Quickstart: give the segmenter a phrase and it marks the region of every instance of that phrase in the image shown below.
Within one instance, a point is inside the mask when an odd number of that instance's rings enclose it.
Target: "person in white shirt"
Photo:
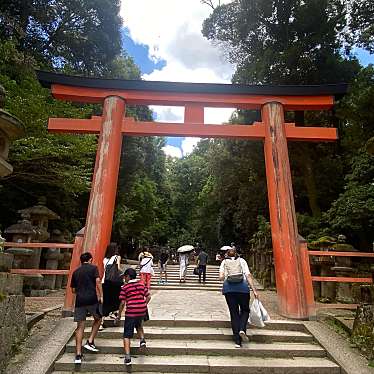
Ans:
[[[222,292],[225,297],[229,309],[234,342],[236,348],[240,348],[243,340],[248,342],[248,337],[246,334],[246,330],[249,317],[250,286],[256,299],[258,296],[253,280],[246,261],[238,256],[235,248],[231,248],[227,252],[226,258],[221,263],[219,271],[219,278],[224,281]]]
[[[153,265],[153,255],[149,252],[147,250],[142,252],[143,254],[142,258],[141,258],[139,266],[140,266],[140,281],[146,286],[148,290],[150,290],[151,278],[154,274]]]
[[[189,263],[189,253],[180,253],[179,256],[180,273],[179,277],[180,279],[180,283],[185,283],[186,281],[187,268]]]

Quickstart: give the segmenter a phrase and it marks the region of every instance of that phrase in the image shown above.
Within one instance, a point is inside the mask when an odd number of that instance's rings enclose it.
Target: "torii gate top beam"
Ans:
[[[344,83],[336,84],[301,86],[295,85],[280,86],[260,85],[245,85],[194,83],[162,82],[137,80],[103,79],[69,76],[53,73],[38,71],[37,75],[40,82],[45,86],[51,88],[53,96],[58,99],[80,102],[99,103],[109,96],[116,96],[124,98],[127,104],[142,105],[158,105],[181,106],[197,103],[203,107],[233,107],[241,109],[259,109],[266,103],[274,101],[282,104],[285,110],[317,110],[328,109],[333,106],[335,97],[346,93],[348,85]]]

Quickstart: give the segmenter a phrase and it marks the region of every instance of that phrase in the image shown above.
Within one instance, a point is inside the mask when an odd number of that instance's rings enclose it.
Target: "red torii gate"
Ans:
[[[37,71],[40,82],[51,89],[53,96],[58,99],[86,103],[103,103],[103,116],[84,119],[50,118],[48,128],[54,132],[97,133],[99,137],[98,147],[83,241],[80,250],[93,252],[95,263],[101,267],[107,244],[110,240],[121,152],[122,136],[179,136],[212,137],[264,140],[264,147],[273,248],[279,309],[280,313],[286,317],[304,319],[313,314],[313,294],[308,255],[305,250],[305,245],[299,240],[296,218],[288,153],[287,140],[300,141],[334,141],[338,138],[336,128],[300,127],[284,122],[284,111],[323,110],[332,108],[335,96],[344,94],[347,88],[346,84],[305,86],[257,86],[116,80],[77,77]],[[139,122],[125,116],[125,104],[136,105],[185,106],[184,124],[146,122]],[[261,109],[262,122],[251,125],[212,125],[204,123],[204,107],[231,107],[243,109]],[[67,295],[66,309],[72,309],[71,300]],[[70,272],[77,266],[76,259],[72,263]]]

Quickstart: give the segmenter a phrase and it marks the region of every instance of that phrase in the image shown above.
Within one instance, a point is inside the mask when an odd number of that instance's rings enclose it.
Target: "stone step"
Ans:
[[[177,285],[152,285],[150,288],[151,292],[153,290],[189,290],[194,289],[192,290],[206,291],[210,291],[221,292],[222,290],[222,286],[220,287],[197,286],[193,286],[186,284],[179,284]]]
[[[170,339],[174,340],[179,339],[195,340],[199,339],[204,340],[232,340],[232,331],[230,328],[198,327],[166,327],[148,326],[147,324],[145,332],[147,339]],[[247,330],[250,341],[263,343],[282,342],[305,343],[312,343],[314,340],[312,335],[303,332],[297,331],[270,330],[251,328]],[[105,339],[122,339],[123,333],[123,327],[111,327],[99,332],[98,334],[98,338]],[[86,328],[85,333],[86,337],[88,337],[90,333],[90,328]]]
[[[242,349],[237,349],[232,341],[194,340],[176,340],[154,339],[147,339],[147,349],[140,349],[138,345],[138,341],[134,339],[131,353],[134,355],[155,355],[160,356],[167,355],[171,356],[180,355],[204,355],[215,356],[219,355],[234,356],[259,357],[287,358],[296,357],[325,357],[326,353],[324,349],[318,345],[305,343],[254,343],[255,342],[243,343]],[[100,350],[100,354],[123,354],[122,339],[105,339],[95,338],[95,344]],[[75,340],[68,342],[65,350],[70,353],[75,352]],[[90,352],[85,352],[85,354],[90,354]]]
[[[167,284],[164,286],[179,286],[188,285],[194,287],[222,287],[222,282],[213,282],[199,283],[198,279],[187,279],[186,282],[181,283],[178,278],[178,280],[168,280]],[[163,284],[158,284],[158,280],[157,280],[152,281],[151,279],[151,285],[165,285]]]
[[[222,284],[223,282],[218,279],[220,278],[216,277],[206,277],[206,282],[209,283],[218,283]],[[197,281],[198,281],[199,277],[196,275],[187,275],[186,280]],[[169,276],[169,273],[168,275],[168,282],[171,281],[179,282],[179,275],[177,276]],[[151,281],[158,281],[159,279],[159,275],[157,274],[151,278]]]
[[[171,319],[161,319],[152,317],[149,321],[145,322],[145,328],[148,328],[149,326],[156,327],[176,327],[180,328],[191,327],[198,327],[221,328],[231,328],[230,320],[221,320],[203,319],[197,320],[192,318],[190,319],[177,320]],[[265,327],[262,329],[271,330],[279,330],[292,331],[307,332],[303,323],[298,321],[282,320],[272,320],[265,323]],[[113,327],[113,320],[106,320],[105,323],[108,327]],[[86,323],[87,327],[92,324],[92,319],[88,319]],[[122,318],[119,325],[123,326],[124,319]],[[248,325],[249,329],[254,328]]]
[[[166,285],[166,286],[157,285],[151,287],[151,291],[154,290],[158,290],[156,291],[162,290],[183,290],[187,291],[192,289],[192,288],[188,286],[170,286]],[[218,288],[206,287],[207,288],[199,287],[194,287],[193,289],[199,291],[203,291],[212,292],[210,291],[216,292],[220,292],[222,291],[222,287]]]
[[[319,357],[307,358],[303,357],[287,359],[281,358],[237,357],[221,355],[217,356],[202,355],[188,356],[184,355],[172,356],[142,356],[132,357],[132,372],[191,373],[228,373],[245,374],[249,373],[264,374],[276,373],[281,374],[340,374],[340,367],[328,359]],[[83,361],[79,368],[80,372],[89,372],[93,373],[102,372],[108,373],[113,372],[122,372],[126,370],[123,361],[123,355],[90,354],[85,356]],[[74,359],[74,353],[65,353],[55,364],[54,372],[71,372],[75,370]]]

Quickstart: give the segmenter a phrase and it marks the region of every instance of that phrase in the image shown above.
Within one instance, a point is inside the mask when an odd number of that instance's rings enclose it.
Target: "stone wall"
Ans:
[[[5,273],[0,273],[0,373],[3,373],[6,365],[10,358],[16,350],[19,342],[24,339],[27,333],[26,319],[24,302],[25,298],[22,292],[23,281],[20,275]]]
[[[366,299],[364,303],[360,304],[357,308],[356,314],[352,331],[351,340],[354,345],[356,345],[369,360],[373,360],[374,358],[374,290],[374,286],[365,286],[366,291],[363,296],[363,299]]]

